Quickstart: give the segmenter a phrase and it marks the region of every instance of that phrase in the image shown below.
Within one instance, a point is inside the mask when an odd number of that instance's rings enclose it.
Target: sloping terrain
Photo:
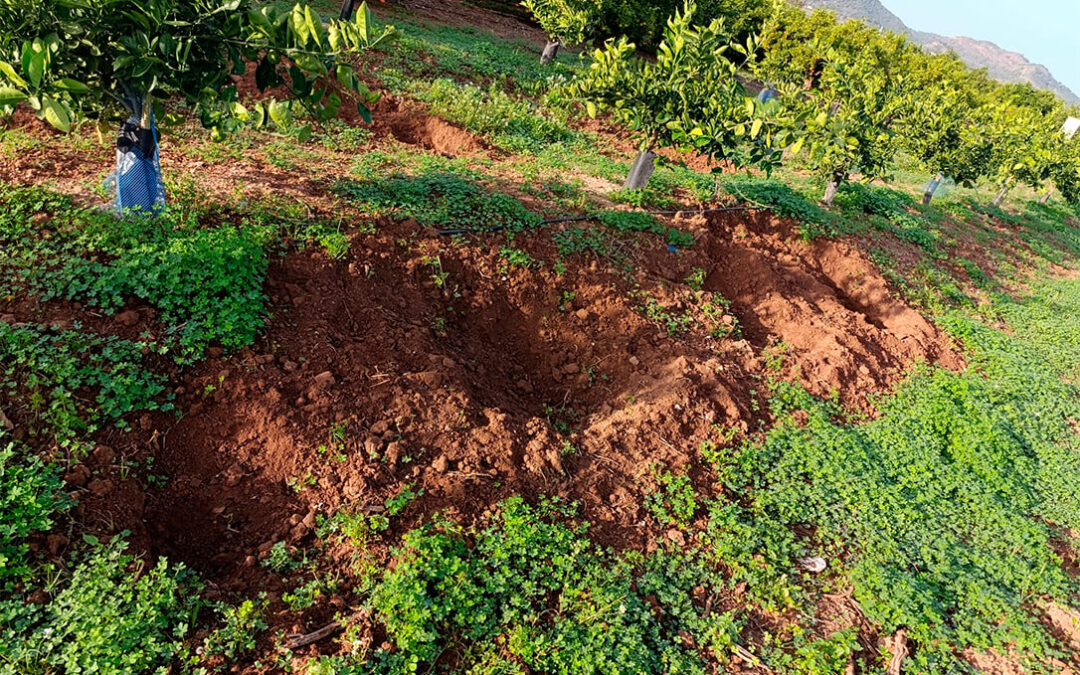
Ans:
[[[30,554],[61,566],[99,541],[126,539],[138,556],[186,565],[200,580],[173,593],[183,612],[153,612],[174,666],[249,673],[472,672],[626,672],[870,673],[895,665],[911,673],[1076,671],[1076,557],[1080,472],[1077,457],[1080,220],[1060,203],[991,210],[963,197],[922,209],[909,196],[914,186],[849,186],[828,212],[796,188],[803,177],[712,176],[697,158],[665,163],[642,195],[617,189],[634,151],[623,132],[543,101],[550,72],[536,67],[535,32],[524,43],[464,26],[505,20],[456,4],[446,25],[404,14],[399,42],[371,56],[372,84],[382,92],[373,123],[330,126],[309,142],[252,131],[215,145],[196,129],[180,129],[161,144],[174,208],[162,222],[109,217],[99,185],[113,152],[18,116],[4,136],[0,228],[0,403],[13,441],[58,462],[55,491],[71,498],[50,526],[31,534]],[[51,672],[35,661],[52,638],[17,630],[71,600],[53,584],[19,588],[29,613],[1,617],[4,663],[18,672]],[[99,664],[123,642],[88,647]],[[131,561],[132,579],[160,578]]]

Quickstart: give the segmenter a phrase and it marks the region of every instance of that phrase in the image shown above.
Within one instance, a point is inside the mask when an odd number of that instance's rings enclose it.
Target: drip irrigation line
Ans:
[[[753,207],[739,206],[737,207],[719,207],[700,209],[689,209],[642,211],[631,211],[635,213],[644,213],[650,215],[659,215],[670,216],[680,214],[689,214],[693,215],[726,212],[761,210]],[[483,228],[462,228],[437,230],[438,235],[449,236],[464,234],[496,232],[505,229],[507,225],[497,225]],[[572,222],[579,222],[595,220],[599,217],[595,214],[590,215],[570,216],[547,219],[540,221],[540,225],[547,225]]]

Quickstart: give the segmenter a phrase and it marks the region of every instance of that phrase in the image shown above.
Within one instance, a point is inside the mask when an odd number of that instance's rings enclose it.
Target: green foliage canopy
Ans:
[[[114,119],[124,111],[149,117],[141,102],[179,97],[196,106],[205,125],[226,132],[234,120],[264,122],[269,118],[283,127],[291,120],[291,105],[272,101],[251,113],[238,103],[233,75],[243,75],[249,62],[256,63],[256,82],[260,88],[287,86],[290,96],[320,120],[335,116],[342,102],[334,87],[360,93],[362,115],[372,96],[344,56],[386,39],[392,29],[376,30],[365,2],[353,22],[323,21],[311,7],[299,4],[286,12],[268,6],[257,9],[245,0],[28,0],[0,0],[0,111],[10,114],[16,104],[25,102],[41,117],[64,132],[81,116],[99,120]]]

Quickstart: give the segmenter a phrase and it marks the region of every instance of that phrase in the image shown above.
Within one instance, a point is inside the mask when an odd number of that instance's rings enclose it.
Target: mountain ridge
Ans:
[[[876,27],[905,35],[931,53],[954,52],[972,68],[985,68],[992,78],[1005,82],[1025,82],[1058,95],[1069,104],[1080,102],[1080,97],[1065,85],[1056,79],[1046,66],[1029,61],[1023,54],[1005,49],[990,41],[963,36],[946,36],[911,29],[901,19],[878,0],[806,0],[801,3],[804,9],[809,10],[821,8],[834,11],[840,19],[861,19]]]

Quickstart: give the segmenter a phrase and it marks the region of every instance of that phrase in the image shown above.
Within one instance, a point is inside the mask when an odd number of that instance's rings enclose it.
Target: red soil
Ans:
[[[393,536],[443,508],[467,522],[479,520],[508,495],[559,495],[579,501],[598,541],[623,548],[652,548],[664,533],[649,528],[639,507],[656,463],[689,470],[702,494],[715,489],[696,457],[699,443],[714,437],[716,425],[750,435],[764,420],[764,379],[779,374],[859,411],[871,412],[866,395],[889,390],[915,363],[927,361],[954,368],[963,364],[947,338],[893,293],[861,251],[841,241],[799,241],[793,225],[762,212],[672,218],[672,224],[694,233],[699,241],[687,251],[673,252],[650,236],[615,241],[634,271],[629,275],[603,258],[571,256],[561,277],[550,269],[557,258],[549,229],[518,236],[513,245],[548,263],[539,270],[506,269],[497,252],[506,240],[493,234],[459,247],[410,221],[379,221],[376,235],[356,235],[346,260],[334,261],[321,252],[293,253],[272,262],[266,286],[272,317],[259,343],[235,356],[214,356],[173,381],[182,417],[144,415],[134,433],[102,432],[98,451],[69,476],[82,502],[76,515],[90,531],[131,531],[136,548],[187,562],[209,581],[211,592],[274,593],[280,581],[256,563],[275,542],[312,543],[316,518],[344,506],[376,509],[408,483],[425,492],[393,523]],[[279,171],[257,156],[215,166],[213,178],[197,160],[165,154],[166,171],[200,177],[201,187],[227,196],[235,180],[265,191],[302,194],[325,216],[334,208],[326,180]],[[676,340],[641,315],[635,288],[680,312],[693,303],[685,280],[698,267],[706,272],[704,289],[727,297],[743,335],[717,339],[698,331]],[[474,136],[389,96],[375,105],[375,144],[390,139],[446,154],[479,153],[486,148]],[[139,307],[132,326],[93,316],[82,307],[34,307],[0,298],[0,312],[15,320],[80,320],[92,328],[129,336],[158,329],[151,308]],[[0,180],[86,184],[87,170],[76,181],[39,164],[49,152],[67,167],[71,150],[46,147],[0,163]],[[153,473],[169,477],[165,488],[147,493],[117,468],[117,457],[154,457]],[[321,451],[336,424],[345,430],[343,463]],[[448,279],[446,288],[436,287],[420,257],[437,254]],[[304,615],[309,627],[327,619],[344,600]],[[296,492],[287,483],[311,476],[314,484]],[[766,354],[781,356],[780,372],[770,368]],[[349,552],[331,551],[344,571]],[[47,544],[61,553],[66,541]]]

